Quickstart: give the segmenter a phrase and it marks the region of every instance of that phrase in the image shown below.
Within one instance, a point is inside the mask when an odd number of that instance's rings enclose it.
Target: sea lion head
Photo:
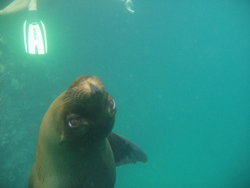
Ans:
[[[50,113],[50,118],[48,117],[51,121],[54,121],[53,125],[56,129],[59,134],[59,143],[62,144],[68,143],[69,144],[83,144],[83,142],[87,143],[97,141],[101,139],[106,137],[111,131],[113,127],[115,118],[116,108],[115,102],[112,96],[108,94],[105,90],[104,86],[100,80],[96,77],[90,76],[81,76],[73,82],[71,86],[64,92],[53,102],[51,106],[53,114]]]

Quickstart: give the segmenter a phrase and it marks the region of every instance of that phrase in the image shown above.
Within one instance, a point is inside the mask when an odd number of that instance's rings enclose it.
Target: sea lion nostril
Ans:
[[[91,94],[95,94],[94,95],[98,93],[99,92],[99,88],[98,88],[94,85],[90,83],[89,86],[90,84]]]

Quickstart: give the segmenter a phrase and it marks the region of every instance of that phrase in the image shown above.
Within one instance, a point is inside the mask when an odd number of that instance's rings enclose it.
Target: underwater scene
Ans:
[[[63,150],[50,165],[45,155],[39,156],[46,142],[54,153],[55,149],[49,144],[51,140],[58,139],[56,147],[64,147],[64,140],[70,133],[60,133],[60,137],[53,137],[53,131],[62,130],[61,123],[67,120],[66,129],[70,131],[80,124],[88,127],[90,123],[82,117],[72,118],[67,116],[55,121],[60,111],[67,112],[76,107],[60,103],[61,93],[78,84],[93,95],[89,117],[97,113],[96,106],[105,104],[106,111],[102,113],[102,121],[111,126],[115,118],[113,132],[126,138],[123,146],[110,144],[120,151],[126,146],[130,153],[125,152],[120,165],[116,167],[116,176],[112,174],[115,168],[113,160],[117,160],[116,151],[108,146],[97,147],[101,156],[108,156],[105,164],[98,165],[98,174],[89,164],[96,164],[99,156],[83,157],[87,167],[83,171],[90,180],[81,186],[87,188],[114,188],[111,184],[115,181],[115,188],[250,188],[250,14],[250,0],[158,0],[154,1],[144,0],[37,0],[37,6],[32,6],[35,0],[0,0],[0,24],[0,188],[27,188],[31,179],[34,188],[76,187],[74,176],[79,176],[79,167],[70,165],[76,163],[70,154],[70,150]],[[26,21],[31,18],[30,9],[35,9],[37,14],[31,19],[41,19],[40,25],[33,28],[35,37],[42,35],[44,39],[42,48],[47,47],[43,54],[31,54],[32,44],[24,42],[30,37],[25,28],[33,23]],[[60,162],[68,164],[70,170],[67,178],[57,178],[66,171],[64,167],[56,171],[48,170],[48,176],[57,180],[42,180],[54,182],[43,185],[34,175],[30,176],[35,160],[43,160],[46,165],[40,163],[34,167],[39,172]],[[59,126],[43,134],[44,138],[38,144],[39,134],[47,127],[42,124]],[[54,114],[42,121],[51,103],[57,98],[59,105],[47,112]],[[73,82],[80,76],[93,76],[98,78],[84,77],[78,82]],[[36,43],[34,53],[38,53],[40,44]],[[104,84],[106,93],[99,79]],[[82,163],[80,156],[77,162]],[[88,85],[84,86],[87,79]]]

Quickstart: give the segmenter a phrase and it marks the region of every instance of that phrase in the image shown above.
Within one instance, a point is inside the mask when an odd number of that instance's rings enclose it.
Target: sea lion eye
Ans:
[[[69,120],[68,123],[69,127],[74,128],[80,127],[81,123],[82,122],[78,119],[75,119],[73,118]]]
[[[110,104],[112,108],[112,110],[115,110],[116,108],[116,104],[114,99],[113,98],[110,100]]]
[[[110,96],[108,98],[108,105],[107,103],[108,109],[107,107],[108,110],[108,112],[112,117],[116,111],[116,104],[114,99]]]

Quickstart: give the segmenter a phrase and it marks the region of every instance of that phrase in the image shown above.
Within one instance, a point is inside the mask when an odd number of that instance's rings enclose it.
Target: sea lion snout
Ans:
[[[85,91],[91,93],[91,91],[103,91],[104,89],[104,87],[102,83],[97,77],[93,76],[82,76],[78,78],[77,78],[70,87],[69,89],[71,89],[77,87],[82,89],[83,90],[87,90]]]
[[[79,91],[84,91],[84,93],[90,95],[94,95],[98,93],[103,91],[104,89],[103,85],[102,84],[99,79],[98,79],[95,77],[88,77],[87,79],[85,78],[79,80],[81,81],[77,83],[79,83],[76,87],[80,88],[79,89]]]
[[[73,83],[69,88],[67,92],[68,96],[72,97],[72,98],[78,102],[81,101],[83,102],[93,98],[96,98],[104,96],[105,91],[104,87],[102,83],[97,77],[91,76],[81,76],[73,82]]]

